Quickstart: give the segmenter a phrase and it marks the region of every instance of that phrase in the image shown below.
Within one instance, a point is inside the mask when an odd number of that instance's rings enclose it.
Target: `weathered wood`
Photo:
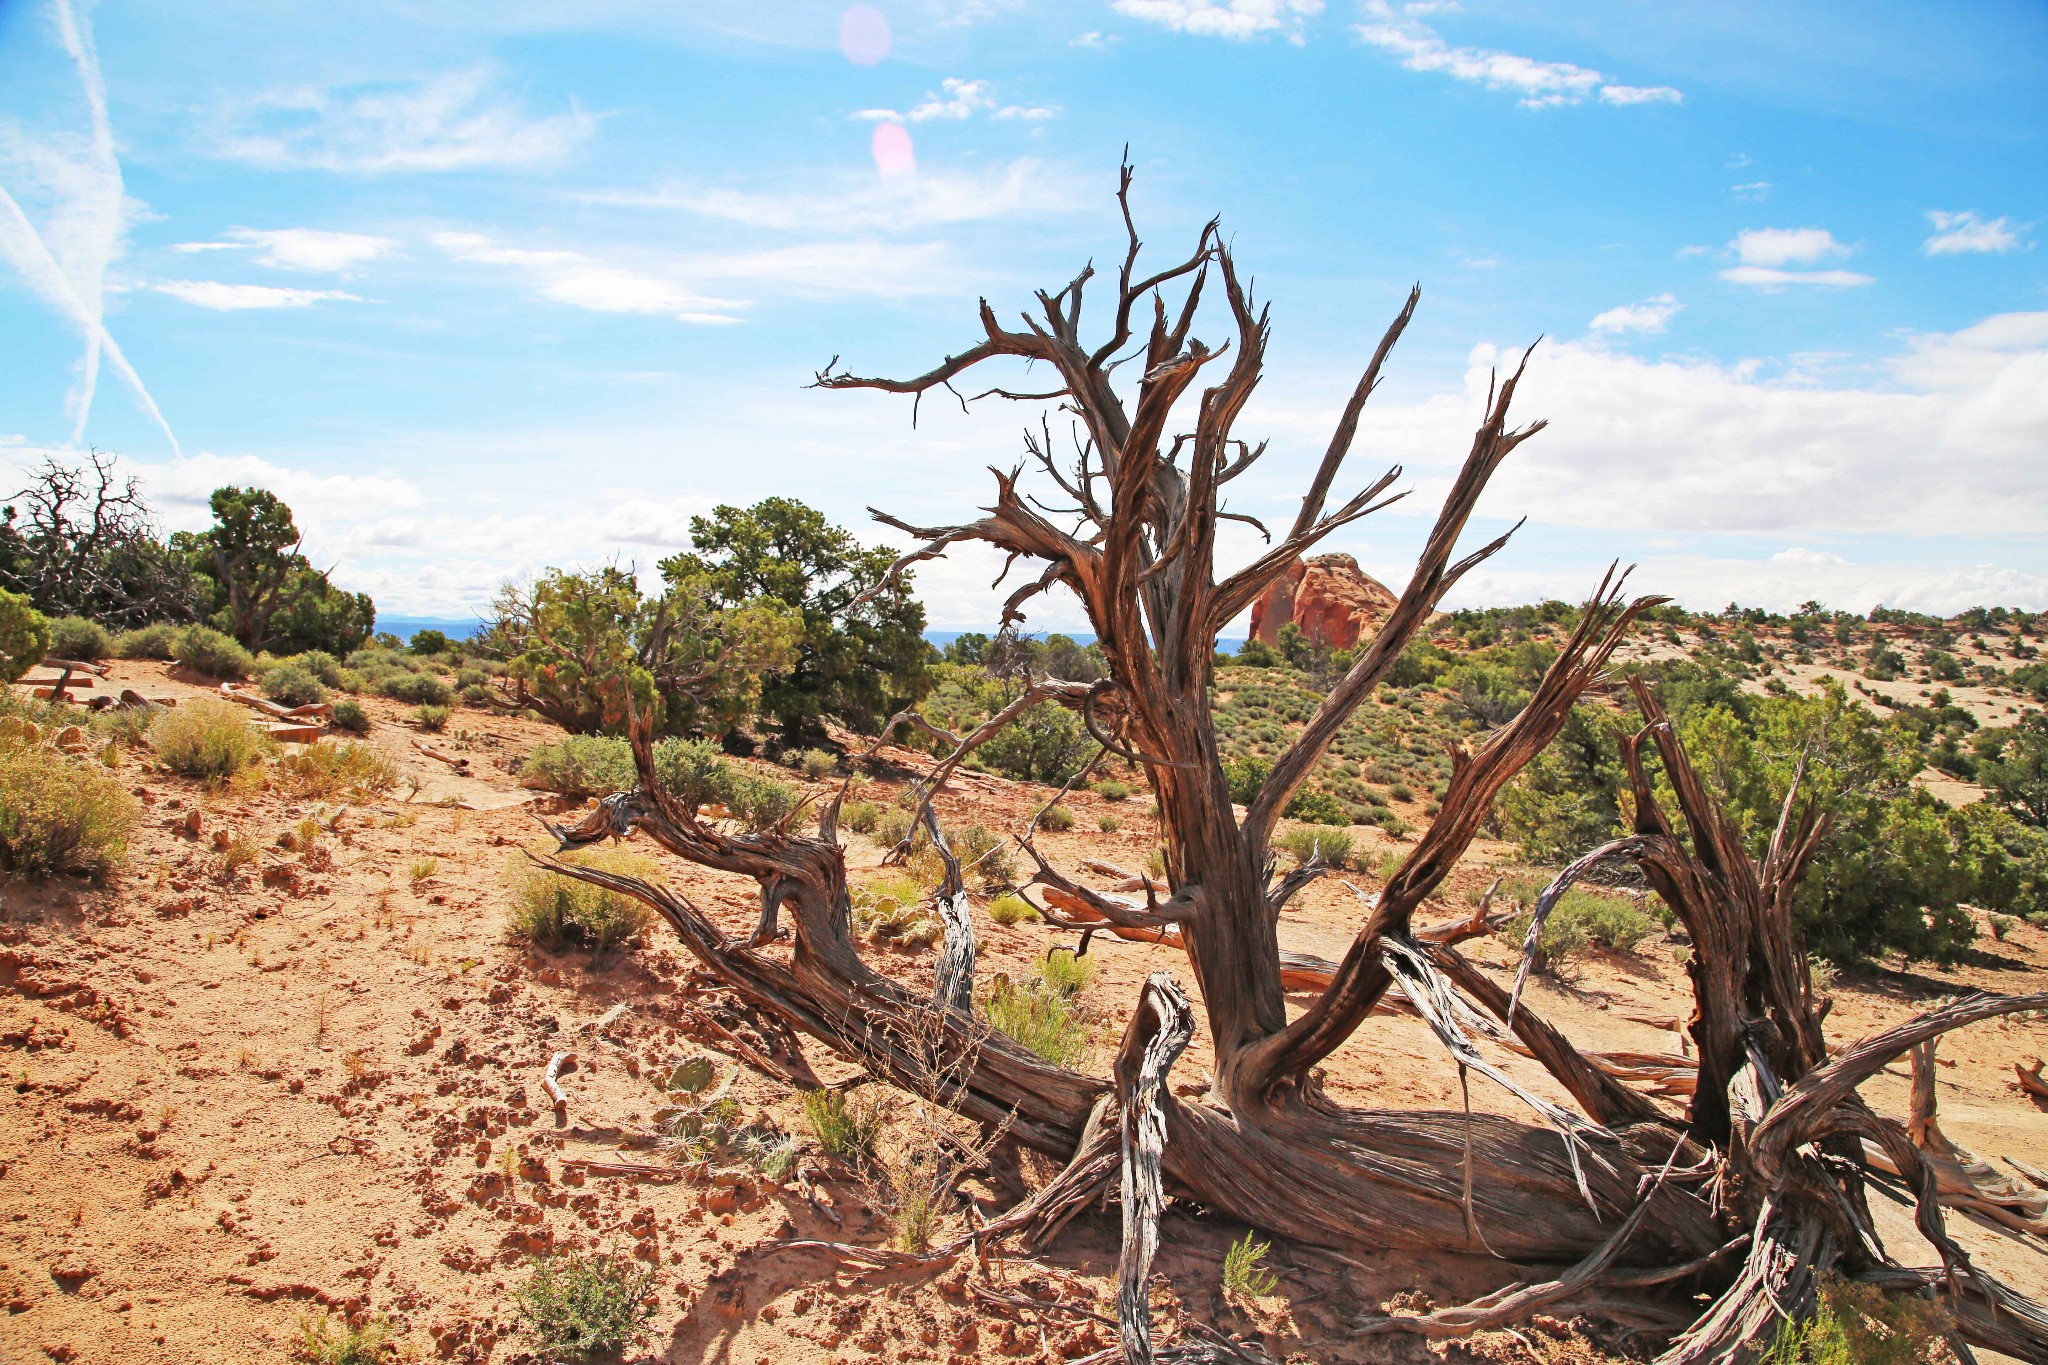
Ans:
[[[1150,975],[1128,1026],[1115,1067],[1121,1115],[1121,1198],[1123,1229],[1118,1271],[1117,1314],[1120,1340],[1127,1365],[1151,1365],[1153,1358],[1149,1313],[1148,1276],[1157,1243],[1158,1221],[1164,1204],[1160,1162],[1168,1140],[1166,1079],[1171,1067],[1192,1039],[1195,1018],[1187,1000],[1165,972]]]

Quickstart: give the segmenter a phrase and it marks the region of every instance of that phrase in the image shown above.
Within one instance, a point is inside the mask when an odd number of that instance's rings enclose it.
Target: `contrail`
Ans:
[[[85,339],[81,386],[70,403],[75,423],[71,441],[75,446],[82,438],[95,394],[102,354],[136,394],[147,413],[163,431],[175,454],[182,454],[177,438],[140,378],[104,325],[104,277],[121,230],[124,190],[107,110],[106,90],[89,29],[80,24],[69,0],[52,0],[60,40],[77,68],[92,121],[92,185],[82,203],[62,205],[59,214],[67,228],[55,253],[6,188],[0,185],[0,257],[10,261],[31,289],[76,324]]]

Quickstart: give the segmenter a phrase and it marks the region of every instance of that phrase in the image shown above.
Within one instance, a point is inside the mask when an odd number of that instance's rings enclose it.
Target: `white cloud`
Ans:
[[[617,206],[673,209],[752,227],[789,231],[827,225],[841,231],[907,231],[1015,215],[1044,215],[1071,212],[1083,203],[1074,189],[1078,179],[1027,157],[984,173],[928,172],[889,181],[871,175],[845,176],[834,182],[827,175],[780,177],[774,189],[758,190],[674,185],[651,191],[611,191],[584,196],[588,201]],[[793,179],[803,187],[786,188]]]
[[[1720,278],[1728,282],[1768,290],[1790,285],[1803,285],[1835,288],[1854,287],[1873,283],[1873,276],[1845,270],[1791,271],[1755,266],[1740,266],[1720,272]]]
[[[708,297],[667,278],[643,271],[611,265],[576,251],[538,250],[503,247],[479,233],[444,232],[433,235],[432,242],[460,261],[517,269],[531,278],[541,296],[589,311],[631,314],[666,314],[692,323],[729,323],[738,321],[728,310],[745,306],[732,300]]]
[[[940,92],[927,94],[924,101],[903,112],[885,108],[859,110],[851,117],[861,120],[917,123],[937,119],[961,121],[983,112],[996,119],[1037,121],[1054,117],[1058,111],[1048,106],[1002,105],[996,98],[992,82],[949,77],[942,80]]]
[[[1826,258],[1847,255],[1850,249],[1836,241],[1828,230],[1817,228],[1753,229],[1739,232],[1730,245],[1743,265],[1775,267],[1791,264],[1812,264]]]
[[[197,306],[218,311],[264,310],[286,308],[300,308],[327,301],[361,301],[359,296],[342,291],[314,290],[199,280],[170,280],[152,283],[148,288]]]
[[[1450,45],[1417,15],[1434,10],[1409,4],[1403,16],[1396,16],[1388,0],[1366,0],[1367,20],[1354,29],[1361,41],[1397,56],[1408,70],[1441,73],[1457,80],[1518,93],[1523,107],[1544,108],[1579,104],[1596,95],[1601,102],[1619,106],[1683,102],[1682,92],[1667,86],[1642,87],[1613,83],[1599,71],[1566,62],[1544,61],[1508,52]]]
[[[1491,515],[1530,515],[1538,522],[1649,532],[1873,533],[1958,536],[2048,533],[2048,312],[1997,315],[1959,332],[1918,335],[1875,373],[1827,386],[1808,373],[1763,379],[1765,368],[1669,358],[1649,361],[1597,345],[1570,342],[1538,348],[1517,403],[1522,420],[1548,416],[1552,425],[1505,465],[1486,501]],[[1368,412],[1359,443],[1415,468],[1445,468],[1449,453],[1465,448],[1493,368],[1515,358],[1490,346],[1475,349],[1462,392]]]
[[[69,0],[55,0],[51,8],[60,42],[75,69],[88,112],[89,130],[34,133],[10,121],[0,121],[0,261],[11,267],[30,291],[79,330],[84,342],[77,383],[67,401],[74,444],[82,439],[92,410],[102,356],[129,385],[142,407],[176,452],[177,440],[154,399],[104,324],[105,275],[121,246],[131,212],[113,142],[104,82],[90,29],[73,10]],[[39,228],[7,185],[12,183],[33,206],[43,209]]]
[[[1923,252],[1929,256],[1970,253],[2006,253],[2021,245],[2020,231],[2005,217],[1987,220],[1970,211],[1951,213],[1932,209],[1926,215],[1936,231],[1923,245]]]
[[[1094,50],[1102,50],[1118,40],[1116,35],[1108,34],[1098,30],[1089,30],[1070,40],[1070,46]]]
[[[1189,34],[1242,41],[1272,33],[1282,33],[1292,41],[1301,42],[1303,21],[1322,13],[1324,0],[1114,0],[1113,9],[1127,16]]]
[[[494,73],[485,67],[440,75],[411,85],[386,85],[348,90],[308,87],[269,94],[226,113],[217,149],[222,156],[273,169],[314,169],[353,174],[524,168],[559,162],[593,134],[598,120],[571,101],[568,112],[535,117],[517,100],[493,89]]]
[[[1683,309],[1672,294],[1666,293],[1635,304],[1616,306],[1595,316],[1589,324],[1592,331],[1615,333],[1663,333],[1670,319]]]
[[[228,241],[180,243],[172,250],[187,253],[253,248],[257,263],[275,269],[328,273],[339,273],[392,253],[401,245],[394,239],[371,235],[301,228],[262,230],[235,227],[227,233]]]
[[[1773,186],[1772,182],[1760,180],[1731,186],[1730,193],[1743,202],[1762,202],[1767,199]]]

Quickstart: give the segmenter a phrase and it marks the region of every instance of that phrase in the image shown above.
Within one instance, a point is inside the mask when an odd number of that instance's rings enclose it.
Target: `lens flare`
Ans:
[[[849,61],[862,66],[875,66],[887,57],[891,43],[891,33],[885,16],[875,7],[865,4],[853,4],[843,10],[840,20],[840,45],[843,53]]]
[[[878,172],[885,178],[898,178],[913,174],[916,168],[915,153],[911,135],[901,123],[885,122],[875,126],[871,141],[871,150]]]

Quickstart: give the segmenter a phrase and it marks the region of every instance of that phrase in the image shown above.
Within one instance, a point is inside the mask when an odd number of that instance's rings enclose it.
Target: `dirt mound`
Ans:
[[[1350,649],[1373,630],[1397,602],[1394,593],[1362,570],[1351,555],[1329,554],[1298,561],[1282,576],[1252,605],[1251,636],[1267,644],[1277,644],[1281,628],[1290,622],[1298,627],[1306,638],[1334,649]]]

